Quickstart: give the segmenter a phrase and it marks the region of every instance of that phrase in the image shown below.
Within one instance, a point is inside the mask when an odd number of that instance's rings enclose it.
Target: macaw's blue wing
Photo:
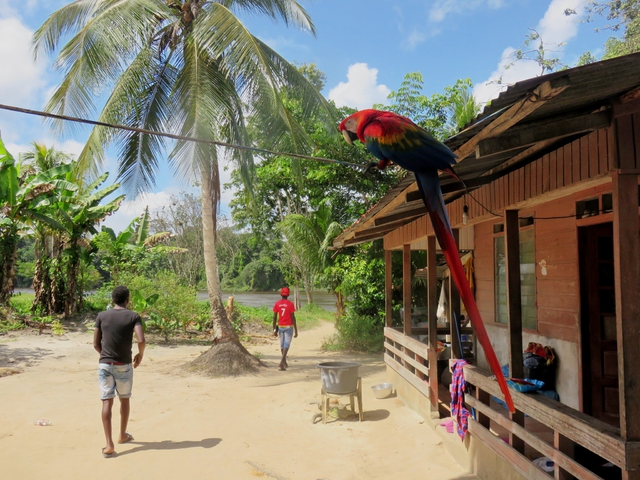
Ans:
[[[496,377],[510,412],[515,412],[515,407],[498,359],[492,346],[467,279],[452,232],[441,191],[439,179],[437,170],[415,172],[416,179],[424,201],[430,216],[436,237],[442,250],[448,265],[454,282],[460,293],[478,340],[484,351],[487,362]]]
[[[412,123],[402,123],[393,117],[380,117],[371,122],[364,130],[365,143],[369,151],[378,158],[383,158],[391,161],[410,171],[435,170],[451,171],[451,165],[456,163],[456,156],[449,148],[429,134],[426,130]]]

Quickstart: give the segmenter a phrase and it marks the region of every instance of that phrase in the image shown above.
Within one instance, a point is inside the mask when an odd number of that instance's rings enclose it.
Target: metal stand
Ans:
[[[359,421],[363,421],[362,392],[362,384],[361,377],[358,377],[357,388],[356,390],[352,392],[339,394],[331,393],[327,393],[322,386],[321,392],[322,404],[322,423],[325,425],[329,403],[331,397],[336,397],[349,396],[351,409],[355,414],[355,404],[354,397],[357,397],[358,403],[358,411]]]

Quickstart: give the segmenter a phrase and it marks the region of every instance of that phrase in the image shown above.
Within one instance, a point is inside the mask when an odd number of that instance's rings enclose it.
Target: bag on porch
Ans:
[[[524,372],[524,379],[538,380],[544,382],[543,390],[555,390],[555,379],[556,359],[555,354],[552,348],[548,346],[542,346],[540,343],[530,342],[524,352],[523,360]]]

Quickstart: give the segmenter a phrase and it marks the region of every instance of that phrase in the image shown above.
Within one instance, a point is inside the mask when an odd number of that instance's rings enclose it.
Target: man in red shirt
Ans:
[[[298,334],[296,320],[294,315],[295,309],[294,304],[287,299],[291,292],[288,287],[283,287],[280,292],[281,300],[277,301],[273,308],[273,327],[274,337],[279,335],[282,357],[279,366],[279,370],[285,370],[288,366],[286,359],[288,351],[290,347],[292,336],[297,338]]]

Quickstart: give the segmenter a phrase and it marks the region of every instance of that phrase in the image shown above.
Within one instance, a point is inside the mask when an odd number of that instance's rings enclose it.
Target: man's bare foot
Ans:
[[[106,447],[102,448],[102,454],[104,458],[108,458],[112,457],[115,453],[114,449],[109,449],[109,447]]]
[[[279,370],[282,371],[286,370],[285,366],[281,363],[279,365]]]
[[[119,439],[117,443],[122,444],[130,442],[134,440],[134,437],[130,434],[127,432],[126,431],[124,437]]]

